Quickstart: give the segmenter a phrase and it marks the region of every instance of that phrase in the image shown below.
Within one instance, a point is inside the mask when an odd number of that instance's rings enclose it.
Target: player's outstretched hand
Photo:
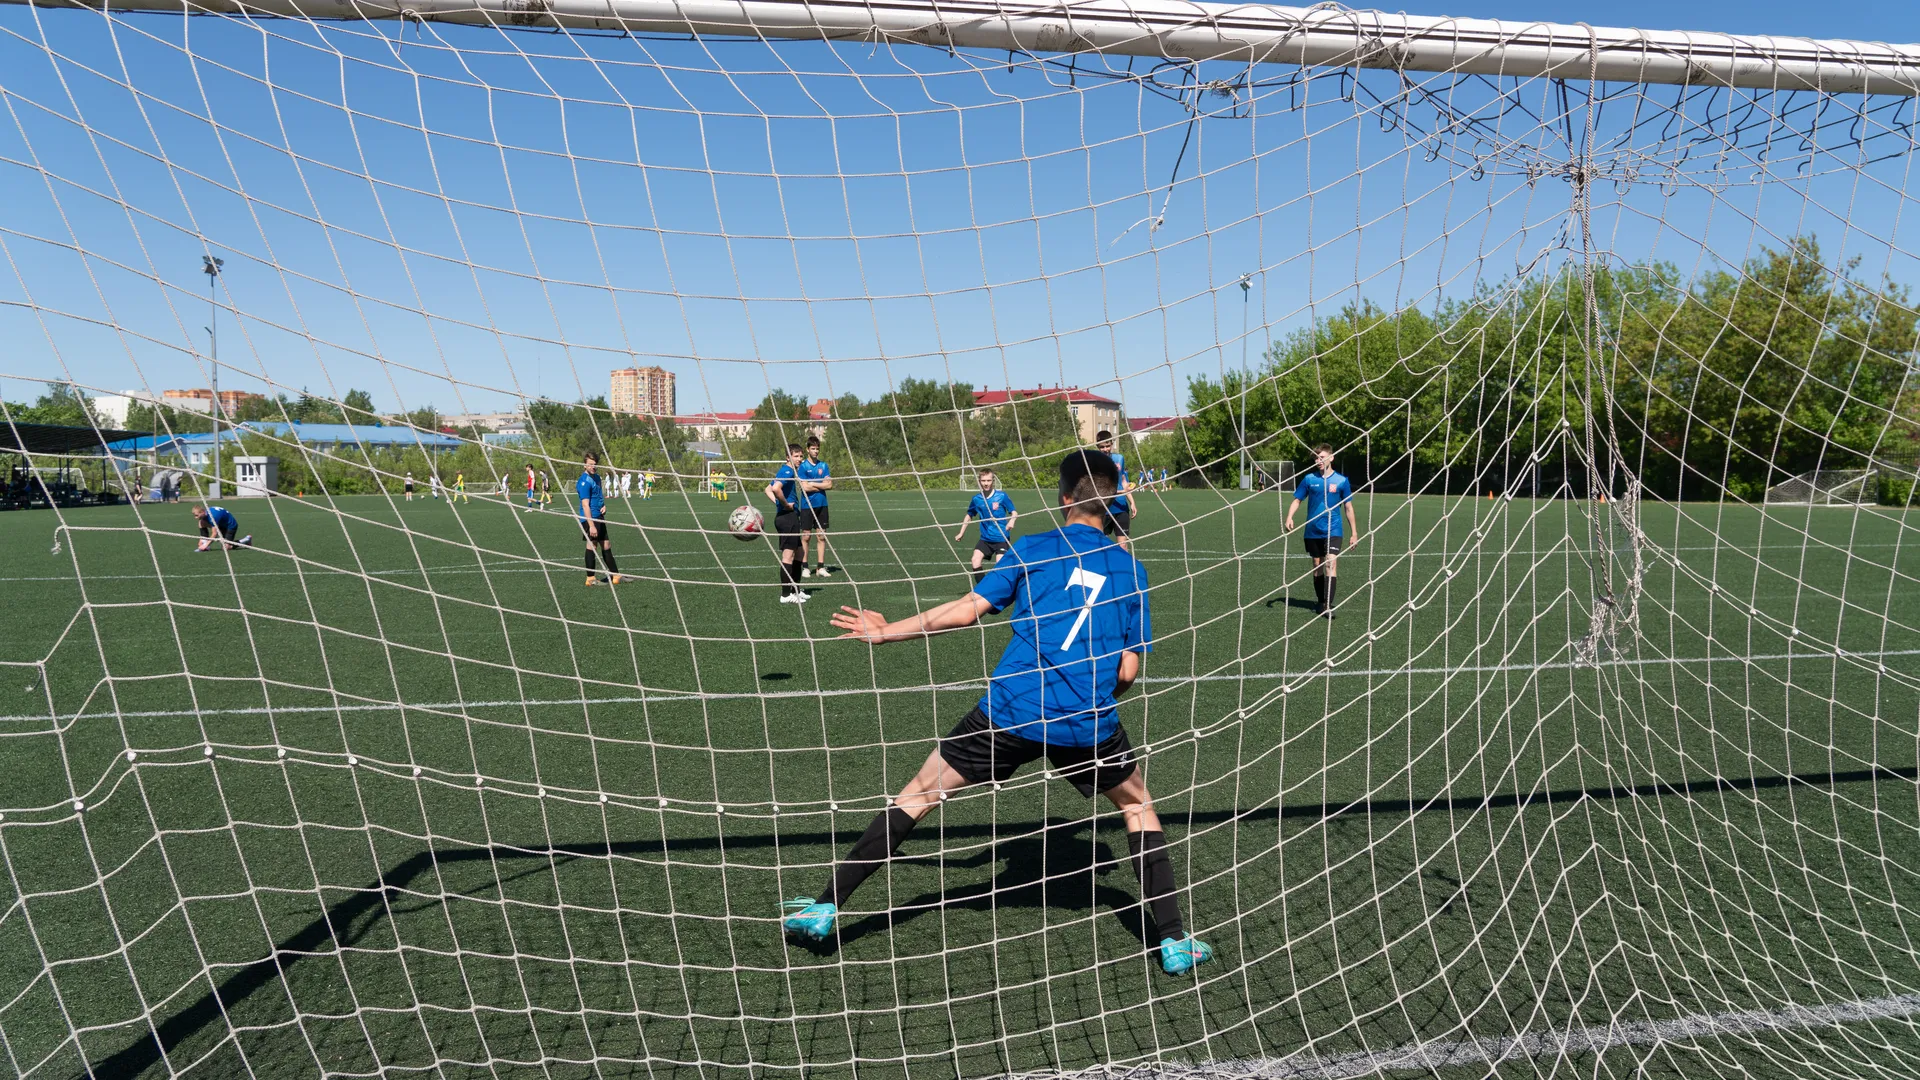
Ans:
[[[830,618],[831,625],[848,632],[841,636],[846,639],[862,640],[872,644],[885,643],[883,631],[888,621],[880,612],[858,609],[843,605],[839,612],[834,613]]]

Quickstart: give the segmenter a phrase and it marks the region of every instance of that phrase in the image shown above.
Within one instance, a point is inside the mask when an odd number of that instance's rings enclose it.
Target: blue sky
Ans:
[[[806,395],[876,394],[910,375],[996,386],[1071,383],[1099,388],[1141,416],[1177,410],[1188,378],[1211,373],[1357,296],[1388,306],[1422,305],[1566,262],[1567,184],[1523,175],[1567,159],[1553,86],[1429,79],[1421,84],[1485,137],[1439,136],[1435,101],[1384,108],[1400,91],[1392,72],[1287,83],[1288,70],[1264,67],[1236,98],[1183,92],[1173,69],[1157,74],[1167,93],[1054,66],[867,46],[639,41],[438,27],[402,34],[394,24],[246,23],[0,6],[0,341],[0,395],[31,396],[16,379],[69,378],[102,390],[205,384],[208,311],[201,252],[222,256],[222,386],[337,396],[362,386],[385,408],[510,409],[522,398],[604,395],[609,368],[658,362],[679,374],[681,411],[747,408],[773,385]],[[1911,104],[1876,98],[1851,124],[1833,121],[1863,101],[1752,100],[1611,88],[1600,126],[1615,183],[1598,192],[1596,230],[1610,258],[1668,260],[1688,275],[1738,261],[1797,232],[1816,232],[1829,252],[1860,257],[1863,277],[1916,281],[1904,155]],[[1916,17],[1894,5],[1570,3],[1486,0],[1446,14],[1916,41]],[[1246,72],[1221,65],[1197,77],[1239,80]]]

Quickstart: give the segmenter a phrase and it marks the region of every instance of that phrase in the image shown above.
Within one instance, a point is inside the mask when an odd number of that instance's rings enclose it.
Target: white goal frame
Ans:
[[[1766,505],[1841,506],[1870,506],[1878,502],[1874,482],[1880,474],[1878,468],[1813,470],[1769,487],[1763,497]]]

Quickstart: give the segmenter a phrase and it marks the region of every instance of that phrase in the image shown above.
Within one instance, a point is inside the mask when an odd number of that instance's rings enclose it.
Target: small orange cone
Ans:
[[[1494,500],[1495,496],[1493,491],[1489,490],[1487,494],[1488,501]]]

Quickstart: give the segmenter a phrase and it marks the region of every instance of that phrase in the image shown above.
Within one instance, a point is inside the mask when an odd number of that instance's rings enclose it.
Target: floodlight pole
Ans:
[[[1241,452],[1241,489],[1251,491],[1253,486],[1250,452],[1247,445],[1247,414],[1250,403],[1251,380],[1247,354],[1247,344],[1249,329],[1248,316],[1250,304],[1251,272],[1241,275],[1238,283],[1243,295],[1242,362],[1243,374],[1239,440]]]
[[[217,324],[217,283],[223,264],[223,259],[203,254],[203,271],[209,278],[210,321],[207,329],[210,340],[210,363],[212,396],[210,414],[212,422],[212,489],[214,497],[218,499],[221,482],[219,421],[221,409],[218,383]]]

